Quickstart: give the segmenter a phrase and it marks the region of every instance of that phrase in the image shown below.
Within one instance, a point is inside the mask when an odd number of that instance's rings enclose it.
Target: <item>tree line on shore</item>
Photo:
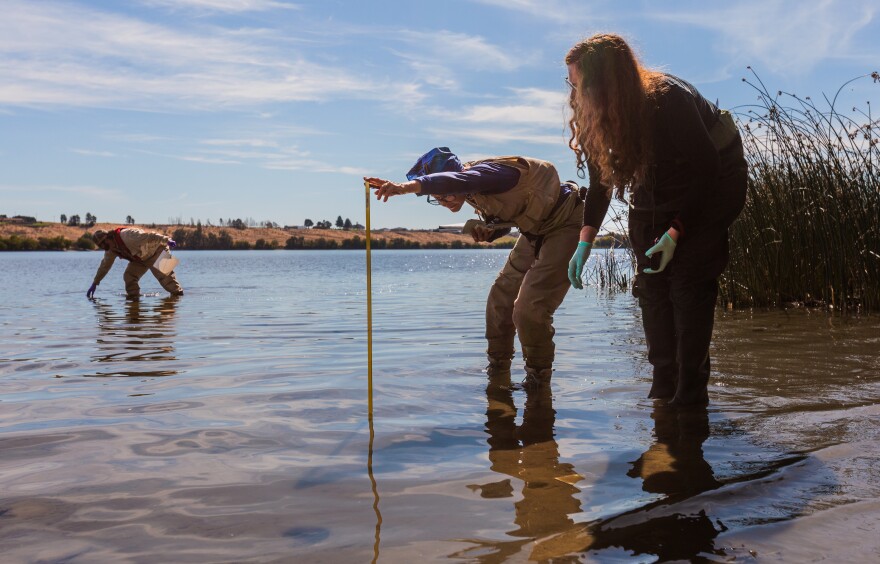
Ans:
[[[172,237],[182,250],[273,250],[277,249],[302,250],[366,249],[366,239],[356,235],[342,240],[324,238],[308,239],[303,236],[291,236],[282,244],[276,239],[259,238],[252,244],[247,241],[234,239],[228,231],[222,230],[217,234],[206,231],[199,226],[195,229],[178,228],[173,231]],[[14,234],[7,237],[0,237],[0,251],[46,251],[93,250],[97,248],[91,233],[86,233],[74,241],[61,236],[32,238]],[[449,242],[437,241],[422,242],[409,240],[402,237],[371,239],[371,249],[449,249],[486,248],[486,245],[457,240]],[[511,248],[516,241],[511,239],[496,242],[488,247],[492,248]]]
[[[222,230],[217,234],[205,231],[198,225],[195,230],[179,228],[172,233],[172,237],[178,244],[178,248],[188,250],[271,250],[275,249],[300,250],[357,249],[366,249],[366,239],[356,235],[342,240],[329,239],[322,237],[314,239],[294,235],[285,240],[283,245],[276,239],[267,240],[263,238],[257,239],[253,245],[245,241],[233,239],[229,232]],[[386,239],[371,239],[371,249],[444,249],[485,248],[484,245],[457,240],[447,243],[442,241],[422,242],[409,240],[401,237]],[[514,240],[496,242],[492,248],[509,248],[513,246]]]
[[[247,241],[234,239],[228,231],[222,230],[218,233],[207,232],[199,226],[195,229],[178,228],[173,231],[171,236],[182,250],[273,250],[277,249],[302,250],[366,249],[366,238],[355,235],[349,238],[338,240],[321,237],[314,239],[294,235],[286,239],[283,245],[276,239],[259,238],[252,244]],[[61,236],[32,238],[14,234],[8,237],[0,237],[0,251],[36,251],[93,250],[97,248],[91,233],[85,233],[76,240],[70,240]],[[512,248],[517,240],[513,238],[506,238],[488,245],[459,240],[418,242],[401,237],[371,239],[371,249],[455,249]],[[597,238],[595,248],[619,248],[628,244],[625,237],[615,234]]]
[[[300,250],[353,249],[366,249],[366,238],[357,235],[340,240],[321,237],[315,238],[294,235],[286,239],[283,244],[277,239],[259,238],[252,244],[247,241],[234,239],[228,230],[222,229],[217,233],[206,231],[199,222],[194,229],[186,227],[178,227],[172,232],[171,236],[182,250],[272,250],[277,249]],[[0,236],[0,251],[32,251],[93,250],[97,248],[91,233],[85,233],[76,240],[71,240],[60,236],[31,238],[16,234],[6,237]],[[511,248],[517,239],[506,238],[488,245],[459,240],[418,242],[402,237],[384,238],[371,238],[371,249],[456,249]],[[595,248],[617,248],[629,245],[626,237],[616,234],[597,237]]]
[[[45,250],[54,251],[75,249],[78,250],[94,250],[96,246],[92,238],[91,234],[85,234],[74,241],[61,237],[63,236],[30,238],[15,234],[6,237],[0,236],[0,251],[32,251]]]
[[[62,225],[74,226],[74,227],[78,226],[86,228],[93,227],[97,222],[97,217],[89,212],[87,212],[83,220],[78,214],[73,214],[69,217],[65,214],[62,213],[59,218]],[[130,225],[134,224],[134,219],[129,215],[126,219],[126,224]]]
[[[219,218],[216,226],[223,227],[229,227],[235,229],[242,230],[250,228],[282,228],[279,223],[269,220],[258,222],[252,218],[248,217],[244,219],[238,218]],[[197,219],[191,217],[188,224],[180,217],[169,219],[169,225],[188,225],[191,227],[197,227],[203,225],[210,227],[215,226],[210,219],[204,221]],[[303,226],[307,228],[324,229],[333,229],[334,223],[328,220],[320,220],[316,222],[309,218],[304,219]],[[335,227],[339,229],[364,229],[364,227],[358,223],[354,223],[348,218],[343,219],[340,214],[335,222]],[[135,223],[132,219],[131,223]]]

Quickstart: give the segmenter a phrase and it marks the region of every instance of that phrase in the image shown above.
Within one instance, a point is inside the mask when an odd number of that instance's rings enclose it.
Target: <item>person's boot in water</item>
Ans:
[[[491,378],[510,375],[511,361],[511,357],[498,357],[488,356],[488,364],[485,370],[488,376]]]
[[[526,375],[522,383],[523,388],[527,390],[538,390],[544,387],[549,387],[552,374],[552,368],[536,368],[525,366]]]

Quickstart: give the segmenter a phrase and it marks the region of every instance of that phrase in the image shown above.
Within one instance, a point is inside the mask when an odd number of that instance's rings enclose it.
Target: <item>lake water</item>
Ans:
[[[0,253],[0,550],[3,562],[644,562],[698,559],[706,561],[877,561],[880,554],[880,318],[842,318],[804,311],[718,312],[709,409],[675,412],[646,399],[650,379],[636,301],[629,295],[571,291],[556,316],[557,362],[550,393],[528,395],[516,385],[488,381],[484,368],[483,314],[488,289],[507,251],[374,251],[373,256],[373,426],[368,415],[365,267],[363,251],[179,252],[178,276],[187,295],[169,299],[149,273],[143,278],[141,302],[125,301],[119,262],[90,301],[84,296],[102,255],[95,253]]]

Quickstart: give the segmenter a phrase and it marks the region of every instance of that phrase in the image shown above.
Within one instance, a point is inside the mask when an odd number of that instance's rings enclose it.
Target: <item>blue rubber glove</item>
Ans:
[[[177,244],[173,239],[169,239],[168,242],[168,246],[171,250],[172,249],[176,248]]]
[[[658,269],[654,270],[650,268],[645,268],[643,272],[647,274],[652,274],[662,272],[666,267],[673,257],[674,252],[677,244],[673,238],[667,233],[663,234],[656,244],[646,251],[645,256],[650,257],[658,252],[662,253],[660,260],[660,264]]]
[[[86,296],[90,299],[94,297],[94,294],[96,290],[97,286],[96,284],[92,284],[88,290]]]
[[[571,284],[575,289],[583,289],[582,274],[584,265],[591,252],[592,243],[583,241],[579,242],[576,250],[569,262],[568,271],[568,277]]]

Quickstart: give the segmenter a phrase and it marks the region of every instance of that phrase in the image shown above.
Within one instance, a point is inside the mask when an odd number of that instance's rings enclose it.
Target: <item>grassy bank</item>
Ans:
[[[89,235],[82,236],[76,240],[67,239],[61,236],[32,238],[14,234],[7,237],[0,236],[0,251],[38,251],[45,250],[54,251],[75,249],[78,250],[90,250],[95,248],[95,244]]]
[[[365,230],[256,228],[238,229],[210,226],[150,225],[133,225],[145,230],[162,233],[176,240],[182,249],[197,250],[276,249],[310,250],[315,249],[350,249],[365,248]],[[90,233],[98,229],[113,230],[120,224],[97,224],[88,228],[58,224],[38,223],[24,225],[0,223],[0,251],[13,251],[95,249]],[[490,244],[475,244],[469,235],[425,230],[380,230],[371,232],[371,247],[378,249],[416,249],[423,248],[450,249],[495,247],[500,248],[511,248],[517,239],[513,237],[505,237]]]
[[[279,249],[302,250],[339,249],[364,249],[366,245],[366,231],[355,229],[317,229],[248,228],[244,229],[224,228],[213,226],[150,225],[133,226],[167,235],[179,243],[179,248],[187,250],[266,250]],[[119,224],[98,224],[88,228],[58,224],[38,223],[25,225],[0,223],[0,251],[67,250],[83,250],[96,249],[90,234],[97,229],[112,230]],[[372,231],[371,236],[371,249],[454,249],[477,248],[512,248],[517,237],[508,236],[487,244],[474,243],[470,236],[458,233],[400,229]],[[597,239],[596,248],[617,247],[627,242],[619,237],[605,236]]]

